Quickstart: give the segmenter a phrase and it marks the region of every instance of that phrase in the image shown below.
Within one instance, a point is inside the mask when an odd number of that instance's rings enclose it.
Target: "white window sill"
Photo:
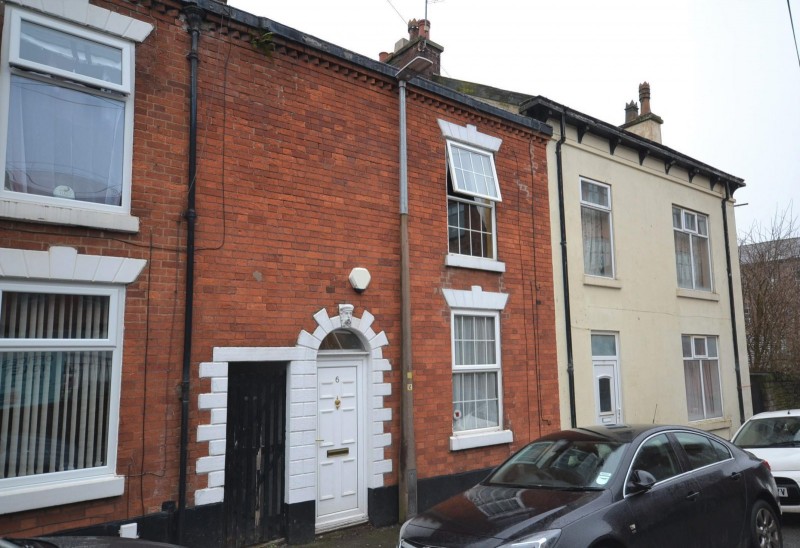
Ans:
[[[29,486],[13,488],[3,488],[0,500],[0,515],[29,510],[56,506],[122,495],[124,491],[124,478],[120,476],[109,475],[79,480],[45,483]]]
[[[584,275],[583,283],[590,286],[603,287],[615,289],[622,289],[622,283],[620,279],[602,277],[598,276]]]
[[[472,434],[464,434],[454,435],[450,437],[450,450],[455,451],[488,446],[511,443],[513,442],[513,434],[511,430],[502,430],[500,431],[495,431]]]
[[[484,258],[465,255],[448,254],[445,259],[445,265],[448,266],[473,269],[504,273],[506,270],[505,263],[491,259]]]
[[[130,233],[137,233],[139,229],[139,218],[125,213],[114,213],[89,209],[75,208],[38,203],[5,199],[0,199],[0,218],[15,219],[26,221],[54,224],[80,226]]]
[[[695,421],[690,421],[690,426],[708,432],[716,433],[720,431],[729,432],[732,426],[732,422],[730,418],[720,417],[716,417],[718,418],[703,419]]]
[[[708,291],[695,290],[682,288],[677,288],[677,296],[683,298],[687,298],[711,301],[719,302],[720,298],[719,294]]]

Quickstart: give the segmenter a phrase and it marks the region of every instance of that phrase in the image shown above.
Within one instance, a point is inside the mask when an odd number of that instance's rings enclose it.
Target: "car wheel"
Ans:
[[[759,500],[754,504],[751,515],[751,544],[752,548],[780,548],[783,546],[780,525],[779,521],[772,507],[766,502]]]

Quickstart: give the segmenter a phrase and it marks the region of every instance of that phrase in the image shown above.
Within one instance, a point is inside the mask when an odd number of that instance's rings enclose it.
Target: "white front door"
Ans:
[[[618,369],[616,361],[609,360],[599,361],[593,361],[594,383],[596,410],[596,418],[597,424],[606,425],[615,425],[622,421],[619,397],[618,377],[617,372]]]
[[[366,489],[364,473],[363,443],[360,439],[362,430],[360,369],[358,360],[335,359],[318,362],[317,493],[317,516],[316,523],[318,531],[334,528],[352,522],[363,521],[366,517]]]

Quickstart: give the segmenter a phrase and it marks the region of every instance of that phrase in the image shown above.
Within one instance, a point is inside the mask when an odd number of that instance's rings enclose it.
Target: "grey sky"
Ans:
[[[470,0],[429,0],[426,12],[431,23],[431,40],[443,46],[442,75],[526,93],[539,94],[615,125],[623,124],[625,102],[638,99],[638,84],[648,80],[652,89],[651,109],[665,120],[662,128],[663,144],[745,180],[747,187],[736,192],[736,215],[739,234],[757,222],[765,224],[792,205],[794,217],[800,216],[800,68],[785,0]],[[425,0],[294,0],[279,2],[260,0],[228,0],[231,6],[271,19],[373,59],[407,35],[406,20],[425,17]],[[800,36],[800,0],[790,0],[795,26]]]

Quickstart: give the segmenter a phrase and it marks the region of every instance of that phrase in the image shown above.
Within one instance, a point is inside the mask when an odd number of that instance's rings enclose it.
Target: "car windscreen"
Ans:
[[[531,488],[602,489],[618,471],[620,460],[628,444],[607,441],[585,440],[562,440],[543,440],[532,443],[522,449],[497,469],[487,480],[488,484]]]
[[[745,448],[790,447],[800,447],[800,416],[788,416],[782,416],[751,420],[746,422],[733,441],[735,445]]]

